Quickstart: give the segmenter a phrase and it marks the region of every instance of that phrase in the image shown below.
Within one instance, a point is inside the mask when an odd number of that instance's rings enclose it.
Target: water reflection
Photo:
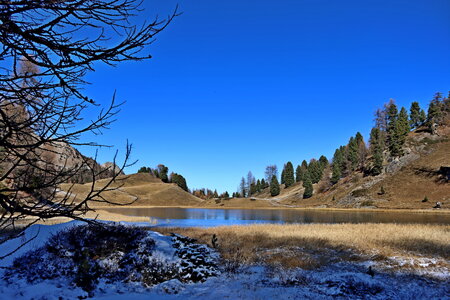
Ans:
[[[110,208],[109,211],[131,216],[146,216],[157,220],[158,224],[182,226],[209,226],[239,224],[262,223],[409,223],[432,224],[443,224],[450,225],[450,214],[428,213],[396,212],[344,211],[307,210],[285,209],[212,209],[190,208],[158,207],[160,208],[129,208]]]

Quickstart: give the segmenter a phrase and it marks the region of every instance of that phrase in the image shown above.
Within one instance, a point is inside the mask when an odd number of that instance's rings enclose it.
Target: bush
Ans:
[[[428,199],[426,195],[422,201],[423,203],[428,202]]]
[[[368,194],[368,190],[366,189],[357,189],[359,190],[355,190],[350,194],[354,197],[362,197],[367,195]]]
[[[177,279],[183,282],[195,282],[204,280],[206,277],[216,275],[216,256],[207,246],[194,244],[194,240],[183,240],[179,236],[173,237],[175,253],[181,260],[175,260],[171,257],[166,258],[159,255],[154,255],[155,242],[144,229],[119,225],[105,225],[101,226],[87,225],[81,225],[62,231],[51,237],[44,246],[14,260],[12,269],[5,274],[5,278],[11,278],[17,276],[32,282],[63,277],[92,295],[100,278],[104,278],[109,282],[139,282],[145,286],[149,286],[173,279]]]
[[[363,201],[360,205],[362,207],[375,206],[373,201],[371,200],[365,200],[367,201]]]

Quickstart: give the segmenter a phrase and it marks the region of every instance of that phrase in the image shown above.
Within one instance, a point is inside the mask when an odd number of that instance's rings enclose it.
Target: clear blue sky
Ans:
[[[266,165],[277,164],[280,170],[285,162],[292,161],[295,165],[323,154],[330,158],[338,145],[344,144],[359,130],[366,138],[373,124],[373,111],[391,98],[408,107],[412,100],[426,106],[436,91],[447,92],[450,88],[450,1],[446,0],[339,0],[246,1],[240,0],[217,1],[205,0],[156,0],[144,2],[145,10],[137,20],[152,19],[155,15],[166,16],[178,3],[183,13],[160,35],[150,49],[153,59],[143,62],[123,64],[116,68],[98,65],[96,72],[86,76],[92,84],[85,91],[101,104],[107,104],[116,88],[118,100],[127,100],[117,122],[95,141],[113,145],[122,151],[127,138],[134,145],[133,158],[140,161],[128,173],[136,172],[140,166],[153,166],[162,163],[186,178],[190,188],[204,187],[232,192],[236,190],[241,177],[251,170],[256,177],[262,177]],[[99,155],[100,162],[111,160],[112,150],[102,150]]]

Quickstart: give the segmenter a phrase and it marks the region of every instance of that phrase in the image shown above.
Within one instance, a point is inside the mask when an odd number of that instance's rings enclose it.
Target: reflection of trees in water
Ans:
[[[161,207],[159,208],[113,208],[109,210],[131,216],[146,216],[154,218],[163,219],[192,220],[208,220],[227,221],[232,224],[235,221],[261,221],[277,223],[283,222],[290,223],[413,223],[450,224],[450,216],[446,214],[432,213],[392,212],[361,212],[353,211],[349,212],[341,211],[322,211],[306,210],[284,209],[214,209]]]

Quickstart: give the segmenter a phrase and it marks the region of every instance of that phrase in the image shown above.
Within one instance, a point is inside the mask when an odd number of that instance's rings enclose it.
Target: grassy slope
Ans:
[[[204,203],[210,207],[240,207],[249,208],[285,206],[291,206],[307,208],[316,207],[356,208],[361,207],[387,209],[399,208],[408,209],[431,209],[438,201],[443,203],[443,208],[450,208],[450,184],[443,181],[437,172],[441,166],[450,166],[450,127],[446,127],[446,131],[441,132],[441,141],[428,143],[416,141],[424,136],[419,133],[411,133],[409,142],[424,148],[418,159],[413,161],[393,174],[386,174],[376,177],[365,177],[360,173],[355,173],[344,179],[324,193],[319,193],[318,190],[321,183],[314,185],[315,195],[309,199],[302,199],[303,190],[302,183],[297,183],[286,189],[282,185],[280,195],[274,197],[270,196],[268,189],[254,196],[258,200],[252,201],[247,198],[243,198],[218,201],[211,200]],[[353,190],[364,189],[363,197],[347,201],[341,201],[353,193]],[[387,194],[379,195],[382,185]],[[423,203],[422,201],[426,195],[430,201]]]
[[[204,201],[182,190],[174,184],[165,184],[158,179],[148,174],[136,174],[120,177],[115,186],[122,185],[118,190],[105,193],[106,198],[124,204],[130,202],[134,199],[138,199],[132,206],[192,206],[218,208],[245,208],[306,207],[354,208],[363,207],[386,209],[400,208],[407,209],[430,209],[437,202],[443,202],[443,208],[450,208],[450,184],[442,181],[437,173],[440,167],[445,165],[450,166],[450,127],[447,127],[447,131],[442,133],[442,141],[425,144],[420,141],[420,133],[411,133],[409,141],[417,146],[422,146],[421,156],[395,173],[374,177],[363,177],[361,173],[356,173],[344,179],[323,194],[318,192],[320,183],[315,185],[315,195],[309,199],[302,199],[303,190],[302,183],[297,183],[286,189],[282,185],[280,195],[274,197],[270,196],[268,189],[252,198],[235,198],[226,200],[212,199]],[[90,184],[74,185],[72,191],[81,197],[90,189]],[[346,201],[354,190],[360,190],[364,189],[363,197]],[[387,194],[379,195],[382,185]],[[70,185],[62,185],[62,190],[67,190]],[[430,201],[423,203],[422,201],[426,195]],[[102,185],[107,180],[99,180],[97,184]]]
[[[114,191],[106,192],[102,195],[108,200],[118,203],[125,204],[130,202],[137,198],[135,202],[130,205],[135,206],[197,206],[204,201],[186,192],[174,184],[163,183],[160,179],[154,177],[149,174],[138,173],[130,175],[120,176],[112,186],[119,188]],[[90,189],[92,185],[88,184],[78,184],[74,185],[71,190],[79,198],[83,197]],[[60,188],[66,192],[72,185],[64,183]],[[97,182],[98,186],[103,186],[108,180],[100,180]],[[105,206],[101,202],[98,206]]]

